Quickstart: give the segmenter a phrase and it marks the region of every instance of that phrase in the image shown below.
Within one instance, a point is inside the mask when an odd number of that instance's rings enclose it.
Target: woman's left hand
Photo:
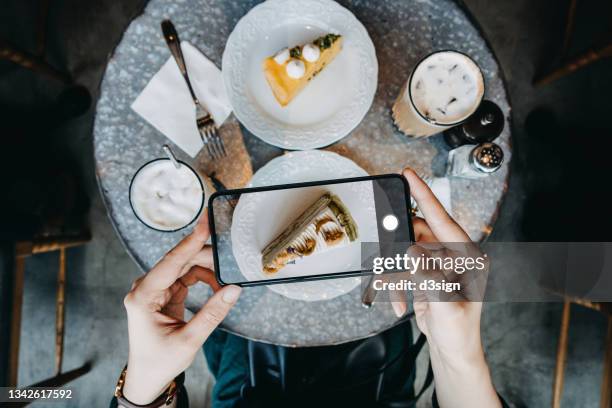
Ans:
[[[173,379],[186,369],[192,362],[205,341],[211,333],[222,321],[236,302],[241,292],[241,288],[236,286],[226,286],[222,288],[216,281],[213,272],[213,261],[211,248],[205,244],[209,237],[208,217],[203,215],[191,234],[169,252],[144,276],[136,280],[124,300],[128,316],[129,350],[128,365],[123,392],[126,399],[135,404],[144,405],[152,402],[166,389]],[[205,282],[216,292],[188,323],[184,321],[184,302],[188,293],[188,288],[198,282]]]

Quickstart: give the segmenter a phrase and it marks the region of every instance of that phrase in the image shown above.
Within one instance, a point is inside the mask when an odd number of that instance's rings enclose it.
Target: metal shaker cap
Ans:
[[[471,164],[479,171],[485,173],[490,173],[494,172],[500,168],[504,158],[504,153],[500,146],[494,143],[484,143],[475,147],[471,152],[470,159]]]

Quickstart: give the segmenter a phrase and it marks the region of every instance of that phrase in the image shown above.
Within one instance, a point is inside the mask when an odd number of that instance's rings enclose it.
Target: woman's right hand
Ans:
[[[438,401],[441,407],[500,407],[501,403],[493,386],[481,343],[480,330],[480,321],[482,306],[481,301],[433,301],[425,295],[415,292],[413,303],[417,326],[427,337],[434,376]],[[426,244],[439,243],[466,243],[468,247],[471,241],[464,230],[451,218],[429,188],[412,169],[406,168],[403,173],[409,184],[411,194],[425,218],[413,218],[413,223],[417,244],[409,249],[411,257],[430,254]],[[393,302],[394,309],[398,315],[403,315],[407,308],[405,302]]]

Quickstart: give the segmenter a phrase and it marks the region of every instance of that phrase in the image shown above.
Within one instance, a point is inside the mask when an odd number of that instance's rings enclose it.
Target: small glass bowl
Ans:
[[[179,163],[189,169],[196,177],[199,183],[202,193],[202,197],[200,206],[194,217],[187,224],[175,229],[161,229],[155,226],[150,225],[139,216],[132,201],[132,191],[135,180],[141,171],[154,163],[161,161],[166,161],[170,162],[170,159],[164,158],[156,158],[142,165],[135,173],[130,183],[129,190],[129,201],[132,211],[138,220],[146,226],[151,229],[162,232],[176,232],[192,224],[200,215],[204,206],[205,198],[205,193],[204,186],[200,177],[194,169],[186,163],[178,159]]]

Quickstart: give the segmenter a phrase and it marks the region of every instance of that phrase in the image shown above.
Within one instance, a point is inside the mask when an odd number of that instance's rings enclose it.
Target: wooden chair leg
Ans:
[[[18,377],[19,355],[23,298],[25,265],[25,259],[31,255],[59,250],[59,263],[58,282],[56,298],[55,369],[56,376],[60,376],[63,358],[63,345],[65,326],[65,291],[66,269],[66,249],[86,244],[91,238],[90,232],[84,232],[78,236],[52,239],[33,242],[29,241],[20,241],[15,244],[15,263],[13,287],[12,312],[10,326],[10,331],[7,387],[17,387]]]
[[[533,82],[534,86],[541,86],[549,84],[572,73],[589,65],[604,58],[611,57],[612,55],[612,42],[600,48],[589,50],[558,68],[536,78]]]
[[[6,42],[0,39],[0,59],[7,60],[40,74],[50,77],[63,83],[68,84],[72,82],[69,75],[57,69],[38,57],[15,48]]]
[[[612,408],[612,316],[608,316],[608,327],[606,341],[604,362],[602,383],[600,403],[601,408]]]
[[[570,3],[567,14],[564,35],[564,39],[562,47],[561,55],[561,59],[564,59],[566,57],[571,41],[574,26],[576,7],[577,0],[570,0]]]
[[[561,400],[563,389],[564,375],[564,371],[567,354],[568,335],[570,319],[570,312],[571,304],[567,299],[564,303],[563,307],[560,332],[557,353],[556,363],[554,375],[552,406],[554,408],[560,408]]]
[[[15,264],[13,288],[12,310],[10,332],[8,379],[7,387],[14,387],[17,385],[18,377],[19,355],[21,327],[22,309],[24,283],[25,261],[25,257],[17,255],[15,259]]]
[[[59,251],[59,266],[57,290],[56,301],[56,326],[55,349],[55,374],[58,375],[61,373],[63,357],[64,336],[65,318],[65,290],[66,268],[66,250],[63,246]]]

